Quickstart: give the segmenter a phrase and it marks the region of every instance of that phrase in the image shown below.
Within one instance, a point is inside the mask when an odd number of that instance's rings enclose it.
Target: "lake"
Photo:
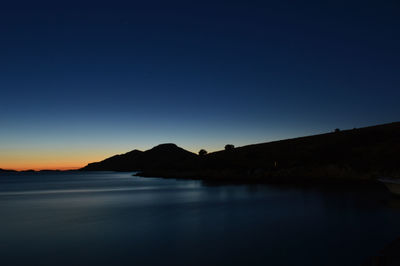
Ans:
[[[130,173],[96,172],[67,172],[63,173],[24,173],[0,175],[0,265],[224,265],[304,265],[349,266],[360,265],[368,256],[376,254],[380,249],[400,235],[400,201],[389,194],[384,187],[373,186],[334,188],[309,187],[305,188],[263,185],[238,185],[208,184],[201,181],[135,177]]]

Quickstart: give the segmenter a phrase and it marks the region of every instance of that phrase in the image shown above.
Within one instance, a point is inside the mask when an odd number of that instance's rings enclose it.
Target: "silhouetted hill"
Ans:
[[[145,170],[160,169],[177,169],[191,167],[194,162],[197,158],[197,155],[193,153],[183,149],[174,144],[168,143],[170,144],[162,144],[155,147],[149,150],[144,152],[140,159],[141,165],[141,169]]]
[[[371,179],[382,175],[389,176],[400,176],[400,122],[388,124],[297,138],[245,146],[199,156],[184,150],[173,144],[163,144],[144,152],[138,152],[136,157],[128,154],[115,156],[98,163],[90,164],[81,170],[94,170],[141,171],[140,175],[145,176],[210,179],[217,180],[228,180],[279,182],[287,182],[321,179],[326,180]]]
[[[124,154],[116,155],[99,162],[90,163],[80,170],[91,171],[134,171],[139,168],[138,159],[143,152],[138,150],[134,150]]]
[[[383,125],[335,132],[305,137],[252,145],[237,148],[232,151],[223,151],[212,153],[205,157],[202,166],[204,173],[208,171],[212,174],[205,174],[210,178],[214,173],[221,178],[233,176],[239,178],[243,177],[250,178],[265,178],[277,181],[296,178],[303,179],[326,178],[333,178],[337,179],[346,178],[367,179],[381,175],[396,176],[400,174],[400,122]]]
[[[181,148],[174,144],[162,144],[144,152],[136,150],[123,154],[114,156],[106,159],[100,162],[91,163],[80,170],[88,171],[137,171],[142,170],[165,169],[174,169],[183,167],[188,164],[197,157],[195,154]]]
[[[17,172],[16,170],[12,170],[4,169],[0,168],[0,173],[4,173]]]

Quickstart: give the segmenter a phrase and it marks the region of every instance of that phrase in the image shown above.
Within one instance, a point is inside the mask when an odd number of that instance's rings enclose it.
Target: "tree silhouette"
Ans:
[[[203,156],[207,154],[209,152],[205,151],[207,150],[201,149],[198,154],[201,156]]]
[[[225,144],[225,149],[226,151],[230,151],[234,149],[234,145],[232,144],[227,144],[226,146]]]

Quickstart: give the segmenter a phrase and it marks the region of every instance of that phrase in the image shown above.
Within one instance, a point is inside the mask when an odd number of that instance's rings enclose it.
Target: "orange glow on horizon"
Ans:
[[[117,154],[122,154],[130,150],[125,150],[107,149],[107,152],[103,149],[90,149],[85,150],[75,149],[29,149],[25,150],[19,149],[4,149],[0,151],[0,169],[23,171],[26,170],[33,170],[37,171],[42,170],[74,170],[79,169],[87,165],[88,163],[100,161]],[[180,146],[183,148],[194,153],[197,153],[201,147],[192,147],[188,148]],[[212,149],[205,147],[209,153],[220,149],[216,148]],[[152,147],[145,149],[139,149],[144,151]]]
[[[78,166],[80,167],[74,166],[47,166],[49,167],[43,166],[38,166],[36,167],[0,167],[1,169],[10,170],[22,171],[31,170],[37,171],[44,170],[76,170],[81,168],[84,166]]]
[[[0,168],[2,169],[22,171],[25,170],[72,170],[81,168],[92,162],[100,161],[115,154],[102,151],[80,151],[60,150],[56,151],[50,150],[33,150],[23,151],[9,150],[0,152]]]
[[[74,170],[79,169],[87,165],[88,164],[84,162],[72,163],[68,163],[70,164],[59,162],[47,162],[37,163],[33,162],[27,163],[19,162],[11,163],[4,164],[3,163],[0,165],[0,169],[13,170],[21,171],[28,170],[33,170],[37,171],[42,170]]]

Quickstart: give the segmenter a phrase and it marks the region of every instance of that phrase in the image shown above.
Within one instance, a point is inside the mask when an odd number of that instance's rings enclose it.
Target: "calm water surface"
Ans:
[[[7,265],[237,265],[333,265],[360,265],[367,256],[373,255],[386,244],[400,235],[400,201],[392,197],[381,187],[375,188],[370,187],[341,189],[301,188],[278,187],[262,185],[211,185],[196,181],[133,177],[130,173],[95,172],[91,173],[0,174],[0,265]]]

